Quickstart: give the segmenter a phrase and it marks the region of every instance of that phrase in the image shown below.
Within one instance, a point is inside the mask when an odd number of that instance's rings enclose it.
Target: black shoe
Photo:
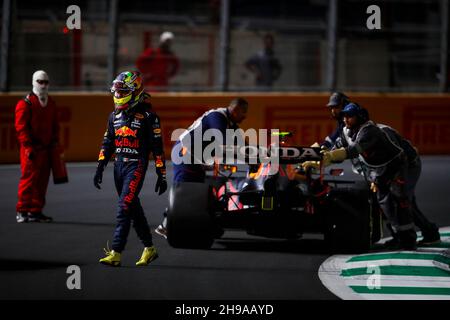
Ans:
[[[410,241],[402,241],[400,242],[399,243],[399,249],[403,250],[412,251],[416,250],[417,248],[417,244],[414,240],[414,242]]]
[[[393,250],[415,250],[417,249],[417,245],[415,241],[410,240],[406,241],[401,241],[397,238],[393,238],[385,242],[382,248],[384,249]]]
[[[35,213],[28,213],[28,221],[33,222],[42,222],[46,223],[51,222],[54,220],[50,217],[46,216],[41,212],[37,212]]]
[[[416,244],[417,237],[416,232],[412,229],[408,229],[410,230],[400,231],[397,233],[399,245],[398,249],[403,250],[416,250],[417,248],[417,242]]]
[[[423,239],[418,242],[419,245],[430,245],[437,244],[441,242],[440,235],[438,231],[435,232],[431,234],[425,234],[423,235]]]
[[[17,212],[16,219],[17,223],[24,223],[28,222],[28,216],[27,212]]]

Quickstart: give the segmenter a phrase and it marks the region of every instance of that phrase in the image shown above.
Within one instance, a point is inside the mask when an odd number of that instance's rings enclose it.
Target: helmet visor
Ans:
[[[132,96],[133,90],[133,89],[126,85],[124,82],[115,80],[112,85],[111,90],[112,95],[113,93],[113,99],[116,106],[117,107],[126,107]]]
[[[114,80],[111,87],[111,93],[115,93],[117,91],[127,91],[129,95],[133,90],[134,92],[134,87],[130,86],[124,82],[119,80]],[[120,94],[125,94],[125,92],[124,92]]]

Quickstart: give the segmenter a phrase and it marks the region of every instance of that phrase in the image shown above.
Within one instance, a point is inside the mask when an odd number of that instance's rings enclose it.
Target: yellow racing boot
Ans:
[[[102,265],[103,264],[116,267],[121,265],[121,253],[117,252],[113,251],[115,250],[104,249],[106,256],[106,257],[100,259],[99,261]]]
[[[145,247],[141,257],[139,261],[137,263],[136,261],[136,266],[145,266],[147,265],[158,257],[158,254],[155,247],[153,246],[149,247]]]

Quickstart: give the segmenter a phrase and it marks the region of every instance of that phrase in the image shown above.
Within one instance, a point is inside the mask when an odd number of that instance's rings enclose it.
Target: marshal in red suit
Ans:
[[[40,70],[33,73],[33,91],[17,103],[15,111],[15,127],[17,136],[20,146],[20,153],[21,175],[18,189],[17,218],[17,223],[28,222],[51,222],[52,218],[45,216],[42,212],[45,203],[45,199],[51,167],[51,157],[52,151],[58,144],[59,128],[57,118],[57,110],[54,102],[48,95],[48,87],[49,81],[48,76],[45,72]]]

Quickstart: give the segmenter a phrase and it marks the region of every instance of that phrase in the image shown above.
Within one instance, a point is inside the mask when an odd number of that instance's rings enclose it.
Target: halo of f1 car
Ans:
[[[210,248],[214,241],[222,236],[225,229],[236,229],[245,230],[248,234],[270,238],[293,239],[300,238],[303,233],[322,233],[328,249],[334,253],[364,252],[370,249],[371,244],[379,240],[381,235],[381,215],[375,200],[366,183],[358,180],[341,180],[335,178],[343,173],[342,169],[331,169],[325,174],[321,168],[319,172],[311,170],[303,171],[301,165],[305,161],[321,161],[320,148],[292,146],[283,146],[285,138],[292,133],[285,133],[281,138],[278,173],[268,174],[271,163],[262,163],[255,165],[247,165],[246,170],[240,171],[236,165],[215,165],[204,183],[181,182],[170,189],[167,219],[167,238],[170,245],[177,248]],[[247,172],[244,177],[241,172]]]

